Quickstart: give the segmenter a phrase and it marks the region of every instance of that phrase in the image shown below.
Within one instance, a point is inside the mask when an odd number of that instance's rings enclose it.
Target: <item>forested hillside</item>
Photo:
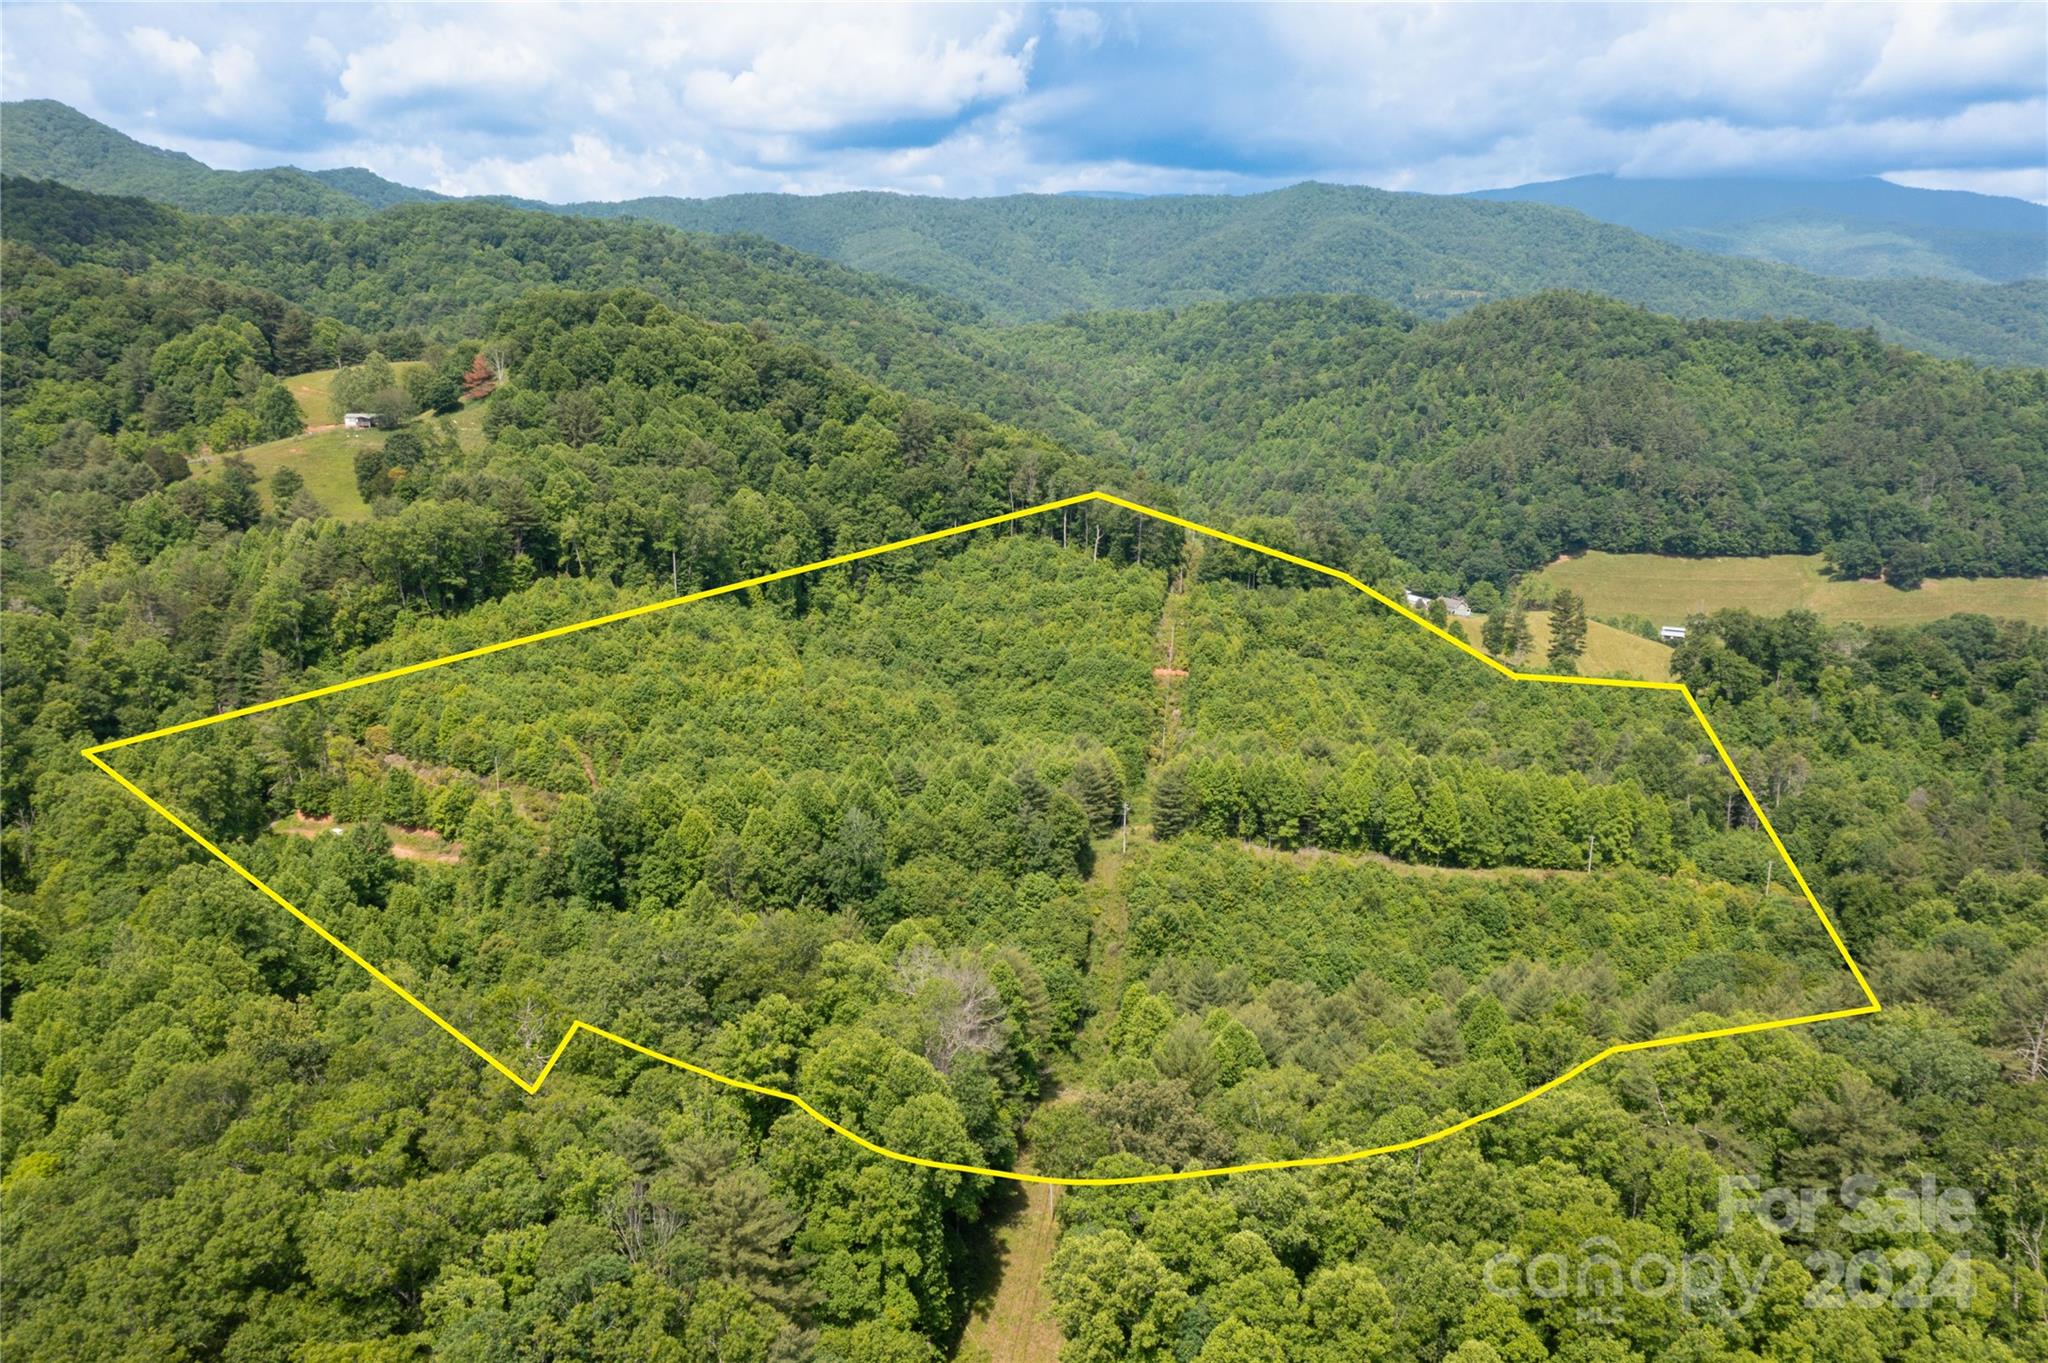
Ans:
[[[1826,552],[1845,576],[1886,576],[1908,588],[1925,575],[2048,574],[2048,386],[2042,371],[2000,371],[1932,360],[1834,328],[1792,323],[1680,322],[1586,295],[1551,295],[1485,307],[1429,326],[1366,299],[1293,298],[1135,314],[1093,314],[994,335],[1022,378],[1071,402],[1124,436],[1134,461],[1204,505],[1293,516],[1304,552],[1335,554],[1370,534],[1410,561],[1444,571],[1448,589],[1509,577],[1583,548],[1690,555]]]
[[[1243,196],[1178,196],[1128,201],[1051,196],[958,200],[871,193],[815,196],[742,195],[710,200],[651,199],[553,210],[648,218],[691,230],[756,233],[850,265],[984,303],[1006,320],[1047,320],[1085,309],[1176,307],[1201,301],[1310,292],[1364,294],[1436,318],[1482,303],[1552,289],[1586,289],[1665,314],[1727,318],[1802,317],[1877,330],[1886,338],[1927,351],[2013,365],[2048,362],[2048,285],[2038,281],[1976,287],[1937,280],[1826,279],[1780,266],[1704,254],[1543,205],[1388,192],[1363,187],[1307,184],[1273,193]]]
[[[52,99],[8,102],[0,114],[0,159],[11,176],[52,180],[99,193],[138,196],[192,211],[210,213],[274,213],[311,216],[360,216],[397,203],[433,201],[445,196],[393,183],[361,167],[315,172],[286,167],[247,171],[217,171],[187,155],[145,145]]]
[[[530,209],[582,217],[647,219],[696,232],[758,236],[868,272],[938,291],[1008,321],[1048,320],[1085,309],[1177,307],[1196,302],[1310,292],[1366,294],[1429,317],[1446,316],[1482,302],[1559,289],[1588,290],[1672,315],[1726,318],[1797,317],[1876,329],[1888,339],[1933,353],[2005,364],[2048,364],[2048,288],[2037,267],[1992,271],[1993,286],[1926,277],[1956,270],[1850,271],[1888,277],[1832,278],[1774,264],[1687,248],[1540,202],[1506,202],[1309,183],[1262,195],[1113,198],[1041,195],[956,200],[878,193],[662,198],[562,205],[508,199]],[[1,123],[7,172],[212,213],[272,212],[313,217],[359,217],[369,209],[440,196],[398,186],[362,170],[222,172],[139,143],[56,102],[9,103]]]
[[[980,345],[963,330],[980,319],[977,308],[884,279],[862,275],[757,238],[705,239],[643,224],[582,222],[480,203],[405,206],[364,219],[320,220],[272,216],[220,217],[189,215],[140,200],[84,194],[54,184],[7,180],[1,234],[59,263],[243,282],[375,336],[390,358],[419,343],[418,335],[447,340],[476,332],[491,307],[537,288],[639,288],[709,319],[759,325],[811,344],[901,390],[975,404],[1002,420],[1020,420],[1084,449],[1101,445],[1105,436],[1085,417],[1012,381],[979,358]],[[312,357],[322,366],[360,357],[343,349]],[[71,286],[61,282],[52,293],[62,300]]]
[[[1067,1363],[2048,1362],[2048,629],[1968,615],[1907,630],[1714,611],[1670,655],[1886,1005],[1878,1015],[1619,1056],[1510,1113],[1409,1153],[1347,1164],[1009,1199],[997,1181],[883,1159],[782,1105],[583,1035],[535,1096],[522,1092],[80,759],[83,746],[1104,486],[1335,563],[1389,588],[1482,584],[1510,619],[1514,575],[1575,544],[1829,549],[1847,569],[2041,571],[2044,377],[1912,355],[1826,325],[1676,321],[1580,294],[1507,301],[1431,322],[1370,299],[1291,298],[1002,328],[971,306],[769,244],[473,204],[404,205],[366,217],[212,217],[9,179],[0,267],[0,581],[0,1352],[23,1361],[925,1363],[958,1356],[1016,1217],[1058,1233],[1045,1284]],[[120,750],[109,759],[524,1075],[538,1073],[572,1016],[808,1103],[893,1149],[1006,1171],[1121,1177],[1337,1153],[1443,1132],[1619,1043],[1797,1015],[1862,997],[1680,697],[1508,680],[1364,598],[1274,559],[1089,502],[966,536]],[[324,392],[389,424],[343,433],[365,519],[330,517],[288,463],[262,484],[237,449],[314,422],[283,380],[330,368]],[[1746,1187],[1812,1213],[1773,1221],[1727,1200]],[[1473,641],[1541,667],[1499,629]]]
[[[712,319],[766,323],[900,389],[966,403],[1177,487],[1204,510],[1292,518],[1286,537],[1327,561],[1378,573],[1377,544],[1459,586],[1507,579],[1579,548],[1705,555],[1828,552],[1841,573],[1914,585],[1920,577],[2047,572],[2048,393],[2039,370],[2005,371],[1931,360],[1831,327],[1790,323],[1682,323],[1604,300],[1566,295],[1514,301],[1431,324],[1369,299],[1304,297],[1141,314],[1101,313],[1037,327],[989,326],[971,309],[754,240],[693,238],[645,225],[577,222],[481,204],[409,206],[362,221],[204,217],[42,185],[10,184],[7,236],[36,250],[9,257],[30,337],[82,327],[102,335],[91,351],[17,361],[11,383],[44,380],[16,402],[41,441],[74,414],[104,428],[123,408],[104,388],[124,347],[87,299],[138,287],[111,272],[233,281],[278,295],[266,308],[296,306],[277,371],[356,360],[372,345],[391,359],[478,333],[490,306],[536,286],[635,286]],[[352,341],[331,321],[315,346],[306,319],[322,313],[347,325]]]

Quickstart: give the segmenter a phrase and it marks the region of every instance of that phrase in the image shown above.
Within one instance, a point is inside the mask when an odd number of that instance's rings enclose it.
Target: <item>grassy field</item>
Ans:
[[[298,470],[308,489],[329,514],[346,521],[366,520],[370,513],[356,486],[353,458],[362,441],[383,442],[384,432],[345,431],[330,424],[328,406],[335,370],[321,370],[286,378],[285,382],[311,423],[307,433],[254,446],[239,452],[257,471],[265,507],[271,507],[270,478],[279,468],[289,465]],[[419,423],[443,422],[452,430],[465,450],[480,445],[484,403],[480,400],[446,416],[420,418]],[[221,460],[215,455],[201,455],[191,461],[196,473],[206,477],[217,471]],[[418,362],[398,362],[393,368],[400,371],[419,367]]]
[[[1913,624],[1970,611],[2048,625],[2048,579],[1932,579],[1915,591],[1899,591],[1876,581],[1837,582],[1823,576],[1820,556],[1783,555],[1766,557],[1697,559],[1651,555],[1616,555],[1594,551],[1552,564],[1532,580],[1539,586],[1567,587],[1585,597],[1589,616],[1648,615],[1658,624],[1680,624],[1688,614],[1736,606],[1771,615],[1803,606],[1829,621],[1874,624]]]
[[[399,860],[427,861],[442,864],[455,864],[461,861],[460,845],[446,840],[436,831],[387,823],[382,826],[391,842],[393,857]],[[313,816],[295,812],[290,816],[273,822],[270,831],[283,835],[311,838],[346,832],[349,826],[340,824],[331,816]]]
[[[302,435],[250,447],[239,452],[256,470],[265,507],[271,506],[270,478],[279,468],[289,465],[298,470],[307,488],[329,514],[346,521],[366,520],[370,513],[356,486],[353,455],[363,440],[382,442],[382,432],[354,432],[335,430]],[[199,476],[215,476],[221,463],[219,456],[206,455],[191,461]]]
[[[283,382],[298,403],[309,427],[316,428],[332,424],[337,420],[331,406],[333,380],[338,371],[334,369],[325,369],[288,377]],[[421,361],[398,361],[391,364],[394,374],[401,382],[409,372],[425,367]]]
[[[999,1195],[992,1261],[981,1266],[995,1277],[994,1291],[976,1305],[964,1329],[956,1357],[996,1363],[1035,1363],[1057,1357],[1063,1342],[1062,1330],[1049,1314],[1049,1295],[1044,1281],[1057,1241],[1056,1208],[1063,1188],[1009,1186]]]
[[[1670,647],[1594,621],[1588,621],[1586,651],[1578,660],[1577,673],[1587,676],[1625,677],[1649,680],[1669,680]],[[1531,610],[1526,616],[1532,638],[1531,648],[1518,666],[1525,671],[1549,671],[1545,656],[1549,643],[1549,613]],[[1486,616],[1476,615],[1461,620],[1467,640],[1478,648]]]

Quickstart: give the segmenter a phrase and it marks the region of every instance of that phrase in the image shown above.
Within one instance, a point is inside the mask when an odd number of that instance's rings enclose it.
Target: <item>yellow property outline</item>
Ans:
[[[1692,693],[1682,683],[1518,672],[1365,583],[1337,569],[1097,490],[940,530],[423,661],[89,747],[81,753],[120,786],[525,1092],[536,1095],[579,1032],[600,1037],[646,1057],[730,1087],[787,1102],[823,1126],[876,1155],[927,1168],[1031,1184],[1097,1186],[1172,1182],[1256,1171],[1334,1165],[1427,1146],[1521,1107],[1614,1056],[1877,1013],[1882,1005]],[[1108,1177],[1055,1177],[934,1160],[885,1148],[827,1117],[796,1094],[734,1078],[668,1055],[581,1020],[573,1020],[540,1072],[529,1082],[110,765],[101,755],[168,736],[642,616],[1089,502],[1112,505],[1321,574],[1355,589],[1511,680],[1679,693],[1685,700],[1867,1000],[1860,1006],[1612,1045],[1520,1096],[1434,1132],[1400,1142],[1340,1153],[1162,1173]]]

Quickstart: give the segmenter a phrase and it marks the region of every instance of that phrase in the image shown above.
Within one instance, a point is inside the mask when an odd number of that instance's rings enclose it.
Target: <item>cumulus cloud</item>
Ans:
[[[1085,48],[1093,48],[1100,45],[1105,31],[1105,23],[1097,11],[1087,8],[1062,6],[1051,11],[1054,32],[1063,44]]]
[[[1115,7],[1029,4],[1009,7],[556,6],[11,7],[0,76],[7,97],[58,97],[143,139],[229,166],[358,164],[448,193],[498,192],[562,199],[867,187],[954,194],[1083,188],[1195,192],[1258,189],[1310,177],[1445,192],[1604,170],[1629,174],[1869,174],[2039,197],[2048,151],[2048,12],[2036,6]]]
[[[980,102],[1024,93],[1036,38],[1018,39],[1019,20],[1012,14],[999,15],[980,33],[966,38],[923,32],[914,11],[892,10],[882,15],[844,15],[815,21],[767,43],[731,68],[714,65],[689,72],[684,85],[688,107],[717,125],[754,130],[814,132],[899,119],[944,117]]]
[[[563,51],[550,41],[549,24],[523,30],[453,21],[426,24],[404,23],[389,39],[348,52],[336,82],[338,88],[325,104],[333,122],[371,129],[384,119],[417,110],[514,109],[523,101],[548,94],[566,74]]]

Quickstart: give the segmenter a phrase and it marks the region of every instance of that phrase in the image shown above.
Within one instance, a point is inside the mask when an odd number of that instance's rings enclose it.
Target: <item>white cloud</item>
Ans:
[[[542,32],[508,30],[500,26],[456,21],[427,25],[407,22],[388,40],[349,52],[338,77],[339,92],[326,101],[329,118],[364,128],[423,101],[460,94],[510,102],[547,92],[565,73],[560,66],[568,52],[544,42]]]
[[[681,192],[703,181],[713,169],[702,157],[670,149],[640,154],[627,153],[588,133],[572,137],[566,150],[525,158],[493,156],[457,161],[435,152],[422,183],[446,194],[503,194],[559,202],[617,198],[619,185],[644,186],[632,192],[650,195]]]
[[[1904,186],[1941,190],[1959,190],[2024,199],[2048,205],[2048,165],[2010,169],[1988,170],[1962,169],[1927,169],[1887,172],[1882,178]]]
[[[780,132],[815,132],[894,119],[944,117],[980,101],[1024,93],[1037,39],[1015,41],[1020,22],[1015,14],[999,14],[978,34],[967,37],[923,32],[924,17],[915,11],[893,10],[806,24],[753,52],[737,70],[721,64],[694,69],[683,78],[686,106],[725,127]]]
[[[1924,6],[1909,6],[1899,12],[1876,61],[1855,88],[1856,94],[1878,98],[1931,93],[1968,93],[1994,83],[2016,88],[2037,88],[2048,65],[2048,19],[2037,5],[2017,9],[1994,6]]]
[[[207,99],[207,108],[217,116],[232,117],[262,100],[264,80],[262,67],[254,53],[240,44],[231,44],[215,50],[206,64],[214,89]]]
[[[1067,46],[1091,49],[1100,45],[1105,32],[1105,24],[1100,14],[1092,9],[1077,7],[1059,7],[1052,12],[1054,30],[1060,41]]]
[[[1948,115],[1921,118],[1891,117],[1831,127],[1741,127],[1717,120],[1675,122],[1650,129],[1616,169],[1637,175],[1727,173],[1744,170],[1781,171],[1814,166],[1825,168],[1876,162],[1951,164],[1958,155],[2000,159],[2035,154],[2048,121],[2048,101],[2036,99],[1971,105]]]
[[[734,6],[10,6],[0,81],[9,97],[55,96],[136,136],[228,166],[364,164],[392,178],[443,190],[573,198],[868,187],[960,194],[1040,189],[1245,190],[1312,177],[1445,192],[1597,171],[1941,174],[2023,186],[2048,157],[2048,9],[2032,6],[1116,6],[1068,3],[1005,7]]]
[[[146,62],[167,73],[173,73],[182,77],[197,74],[205,64],[205,54],[197,44],[188,39],[174,36],[157,27],[136,27],[126,34],[129,47]]]

